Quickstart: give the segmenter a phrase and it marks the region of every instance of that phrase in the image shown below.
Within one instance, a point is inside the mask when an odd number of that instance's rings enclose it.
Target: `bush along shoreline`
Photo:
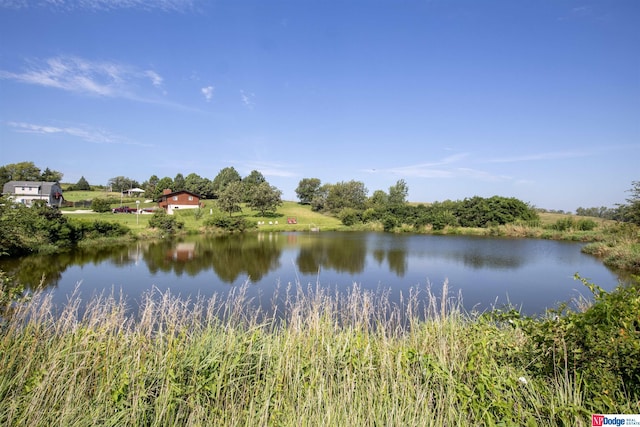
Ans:
[[[577,309],[565,305],[539,318],[525,317],[509,308],[483,313],[467,313],[447,293],[446,281],[438,296],[429,289],[411,290],[400,306],[391,304],[384,292],[362,291],[358,286],[338,295],[312,287],[293,286],[276,295],[285,308],[271,313],[251,311],[244,287],[235,288],[227,297],[186,301],[168,294],[147,294],[136,319],[128,316],[126,302],[118,294],[94,298],[80,315],[78,299],[72,299],[63,311],[55,314],[49,295],[36,293],[28,300],[14,300],[3,312],[0,338],[0,424],[9,426],[86,425],[461,425],[589,425],[591,413],[640,413],[640,294],[637,287],[624,287],[608,293],[577,276],[594,294],[594,304]]]

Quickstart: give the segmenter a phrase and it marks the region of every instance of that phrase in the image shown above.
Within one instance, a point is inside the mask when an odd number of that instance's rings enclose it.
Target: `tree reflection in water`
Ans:
[[[497,239],[454,236],[397,235],[388,233],[301,232],[297,233],[251,233],[221,236],[188,236],[184,238],[137,242],[129,245],[104,247],[96,246],[54,255],[34,255],[16,259],[0,259],[0,268],[16,282],[32,290],[40,288],[56,289],[64,285],[63,293],[72,292],[77,280],[82,280],[84,290],[101,292],[120,285],[136,299],[138,294],[158,285],[160,289],[174,289],[187,294],[220,292],[239,283],[261,284],[254,291],[268,294],[282,278],[285,284],[301,279],[303,287],[313,282],[325,285],[351,285],[356,282],[370,289],[380,285],[394,288],[399,292],[407,287],[431,282],[436,285],[448,278],[453,287],[463,290],[465,302],[495,301],[496,296],[508,295],[512,300],[531,302],[545,297],[554,303],[561,300],[576,286],[570,281],[568,290],[566,282],[576,271],[607,289],[617,283],[615,275],[594,258],[580,253],[580,246],[572,243],[522,239]],[[293,270],[285,262],[291,259]],[[535,304],[547,304],[546,300]]]

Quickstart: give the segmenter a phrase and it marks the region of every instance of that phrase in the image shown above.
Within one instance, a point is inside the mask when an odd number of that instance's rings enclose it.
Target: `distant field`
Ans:
[[[91,200],[98,197],[103,198],[109,197],[120,198],[120,192],[90,191],[65,191],[64,196],[65,200],[73,202],[87,200]]]
[[[556,223],[560,219],[571,217],[575,219],[590,219],[600,224],[605,224],[613,221],[595,217],[591,217],[577,216],[571,214],[549,213],[540,213],[540,220],[543,225],[548,225]]]

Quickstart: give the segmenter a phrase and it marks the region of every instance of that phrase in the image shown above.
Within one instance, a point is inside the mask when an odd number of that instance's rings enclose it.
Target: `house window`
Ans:
[[[194,200],[193,199],[193,196],[189,196],[188,199],[190,201]]]
[[[176,201],[178,200],[178,196],[173,196],[173,200]]]

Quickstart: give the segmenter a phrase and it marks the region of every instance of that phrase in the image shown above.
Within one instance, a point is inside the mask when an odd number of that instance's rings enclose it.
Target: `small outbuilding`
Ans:
[[[169,189],[165,189],[158,201],[159,207],[165,210],[169,215],[173,214],[175,210],[192,209],[196,209],[201,207],[200,196],[189,191],[183,190],[174,192]]]
[[[132,189],[123,190],[122,193],[124,195],[129,196],[127,197],[136,196],[145,193],[145,190],[140,188],[130,188]]]

